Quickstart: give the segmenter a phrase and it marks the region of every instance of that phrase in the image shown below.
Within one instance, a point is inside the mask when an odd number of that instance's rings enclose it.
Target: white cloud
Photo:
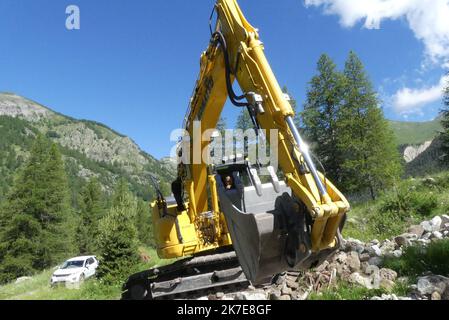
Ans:
[[[431,87],[417,89],[413,89],[405,87],[399,90],[392,98],[392,102],[394,110],[398,113],[402,115],[413,114],[423,115],[423,107],[431,103],[436,102],[442,99],[443,91],[449,80],[449,76],[442,76],[438,84]]]
[[[394,20],[399,19],[404,17],[407,21],[410,28],[414,33],[415,37],[424,43],[427,57],[434,63],[438,62],[443,63],[449,61],[449,0],[304,0],[307,7],[314,6],[318,7],[323,6],[325,14],[335,14],[340,16],[340,23],[346,27],[353,27],[358,21],[364,21],[364,27],[370,29],[376,29],[380,28],[382,20],[389,19]]]

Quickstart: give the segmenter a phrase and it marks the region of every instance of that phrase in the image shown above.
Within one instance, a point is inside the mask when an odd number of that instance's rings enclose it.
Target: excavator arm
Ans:
[[[216,7],[218,15],[217,31],[223,35],[226,42],[226,54],[229,58],[230,66],[243,92],[248,93],[255,93],[262,97],[263,112],[256,112],[257,121],[264,130],[277,129],[279,133],[279,163],[288,184],[297,198],[305,204],[314,221],[312,232],[312,247],[314,252],[334,246],[335,237],[342,218],[349,209],[349,203],[345,198],[316,168],[312,160],[307,146],[302,139],[293,121],[294,113],[290,104],[286,99],[266,58],[257,30],[248,23],[235,0],[218,0]],[[302,168],[307,168],[306,173]],[[271,135],[267,135],[268,140]]]

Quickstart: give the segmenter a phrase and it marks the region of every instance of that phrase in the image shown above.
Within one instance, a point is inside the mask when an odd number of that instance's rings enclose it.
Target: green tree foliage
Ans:
[[[56,145],[52,144],[42,136],[38,135],[32,148],[30,157],[21,173],[17,177],[1,214],[0,253],[0,261],[4,261],[0,267],[0,282],[4,283],[20,276],[32,274],[35,270],[41,270],[53,266],[73,252],[73,213],[70,204],[67,179],[60,153]]]
[[[341,182],[342,178],[341,171],[342,155],[338,145],[338,133],[337,133],[340,110],[344,101],[345,80],[344,75],[336,70],[336,66],[328,55],[324,54],[319,58],[317,65],[318,74],[311,79],[307,94],[307,98],[302,115],[304,126],[304,132],[309,143],[313,143],[311,147],[313,151],[321,161],[326,171],[327,176],[334,182]]]
[[[107,283],[114,283],[123,281],[125,277],[132,273],[139,261],[138,248],[138,234],[135,226],[137,206],[137,202],[134,196],[130,192],[125,180],[121,179],[118,183],[113,198],[113,206],[105,217],[100,221],[99,232],[100,266],[98,270],[98,276]]]
[[[443,158],[446,164],[449,163],[449,108],[449,80],[448,80],[444,89],[444,93],[443,102],[444,105],[441,111],[442,115],[442,119],[441,122],[443,127],[443,131],[441,135],[442,141],[442,147],[445,154]],[[449,72],[448,75],[449,77]]]
[[[80,213],[76,233],[76,242],[80,254],[95,254],[98,249],[98,222],[103,217],[105,210],[104,205],[104,200],[100,184],[96,178],[92,178],[81,191],[80,198]]]
[[[71,138],[64,135],[65,127],[81,122],[65,117],[57,117],[36,122],[30,122],[23,119],[0,115],[0,176],[0,201],[4,200],[13,183],[13,178],[16,172],[28,157],[36,135],[40,132],[50,140],[57,144],[64,160],[71,193],[72,206],[78,211],[80,202],[78,196],[85,183],[85,178],[79,173],[81,168],[96,175],[100,184],[107,190],[113,189],[115,176],[123,177],[128,181],[131,191],[138,197],[148,201],[154,198],[155,194],[152,189],[149,181],[135,178],[141,175],[141,170],[155,174],[160,178],[162,187],[169,191],[165,186],[169,186],[174,177],[174,172],[165,169],[157,160],[142,152],[141,155],[149,160],[142,168],[133,168],[131,172],[129,167],[125,169],[124,163],[99,161],[91,158],[80,151],[59,145],[60,138]],[[99,136],[103,136],[111,141],[117,133],[108,129],[103,125],[87,121],[80,121]]]
[[[139,240],[142,244],[150,246],[155,247],[153,236],[153,229],[151,212],[150,207],[148,203],[144,201],[139,199],[137,203],[136,226]]]
[[[379,106],[379,102],[376,94],[360,60],[355,53],[351,51],[345,65],[344,74],[345,78],[344,87],[344,102],[339,110],[336,134],[338,153],[342,155],[341,164],[341,173],[343,184],[348,191],[355,192],[359,190],[369,190],[372,198],[376,197],[377,191],[390,186],[399,177],[401,168],[399,154],[396,148],[395,137]]]
[[[394,135],[379,106],[379,102],[361,62],[354,52],[350,52],[343,73],[339,72],[330,58],[326,55],[322,55],[318,62],[318,75],[314,76],[311,81],[303,114],[304,131],[309,141],[313,143],[313,150],[321,161],[326,171],[327,176],[346,192],[364,192],[369,190],[371,197],[375,198],[377,191],[391,185],[399,177],[401,170],[400,158],[396,146]]]
[[[226,118],[222,117],[221,116],[216,126],[216,129],[220,131],[223,135],[223,131],[226,130],[227,124]]]
[[[216,148],[217,144],[221,144],[221,156],[224,157],[226,153],[225,144],[225,136],[227,127],[227,123],[226,118],[222,117],[220,117],[218,122],[216,126],[216,130],[219,131],[220,135],[221,135],[221,139],[211,139],[211,143],[210,145],[211,149],[212,149]]]
[[[23,150],[30,150],[33,144],[33,135],[37,135],[37,131],[28,123],[24,120],[7,116],[0,116],[0,186],[0,201],[4,201],[13,183],[14,173],[24,164],[24,157]]]
[[[241,110],[237,118],[236,124],[236,128],[245,131],[249,129],[253,129],[254,127],[251,118],[247,109],[245,108],[241,108]]]

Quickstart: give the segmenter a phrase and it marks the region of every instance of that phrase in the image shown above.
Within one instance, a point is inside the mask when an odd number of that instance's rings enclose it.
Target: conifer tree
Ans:
[[[96,178],[91,178],[81,191],[80,198],[80,217],[77,228],[76,235],[76,242],[80,254],[95,254],[98,248],[98,223],[104,214],[104,202],[100,184]]]
[[[146,202],[142,200],[138,200],[137,207],[136,222],[136,226],[138,234],[139,241],[143,244],[151,246],[154,246],[154,243],[152,229],[152,218],[151,214],[150,207]]]
[[[324,54],[319,58],[317,65],[318,74],[311,79],[307,94],[307,100],[302,113],[303,123],[303,128],[306,140],[311,144],[311,149],[321,162],[325,168],[327,177],[339,185],[342,177],[341,172],[342,155],[338,147],[338,128],[337,124],[340,110],[344,101],[345,80],[343,74],[337,71],[334,63],[328,55]]]
[[[226,130],[227,125],[226,120],[226,118],[222,117],[220,117],[218,122],[216,126],[216,129],[222,133],[223,135],[223,131]]]
[[[62,159],[58,148],[40,135],[36,139],[31,151],[31,155],[22,171],[16,178],[13,186],[1,215],[0,248],[0,258],[3,262],[0,268],[0,282],[5,282],[24,275],[29,275],[36,271],[51,267],[60,262],[73,252],[74,221],[69,196],[67,179]]]
[[[135,225],[137,205],[136,198],[130,193],[125,179],[120,179],[113,196],[113,206],[105,217],[100,221],[99,232],[100,265],[98,269],[98,276],[108,283],[120,282],[132,273],[139,261],[138,248],[138,235]]]
[[[212,150],[213,149],[216,148],[218,143],[221,143],[221,157],[224,157],[226,153],[225,139],[226,131],[227,127],[226,118],[222,117],[220,117],[218,122],[216,126],[216,130],[218,130],[221,136],[221,140],[214,140],[211,144],[210,146]],[[222,160],[220,159],[216,159],[220,161]]]
[[[236,125],[236,129],[239,129],[243,131],[243,134],[248,133],[250,135],[246,135],[242,145],[237,143],[237,136],[234,142],[234,150],[237,152],[242,149],[245,154],[248,152],[249,145],[256,143],[255,139],[250,139],[251,136],[256,137],[256,134],[254,130],[254,125],[251,119],[251,117],[247,108],[242,108],[237,118]]]
[[[253,129],[254,127],[251,118],[247,109],[245,108],[241,108],[241,110],[237,118],[236,124],[236,128],[239,129],[243,130],[244,132],[249,129]]]
[[[443,161],[447,164],[449,163],[449,72],[448,75],[448,79],[445,86],[444,90],[443,103],[443,107],[441,111],[442,118],[441,122],[443,129],[443,131],[441,135],[442,144],[442,148],[444,153]]]
[[[400,169],[399,155],[396,147],[394,135],[379,106],[379,102],[376,94],[360,60],[355,53],[351,51],[345,65],[344,73],[345,79],[344,102],[339,112],[337,127],[337,137],[339,153],[343,155],[341,161],[343,184],[344,188],[349,191],[362,191],[369,190],[371,197],[375,199],[377,190],[390,186],[395,179],[399,177]]]

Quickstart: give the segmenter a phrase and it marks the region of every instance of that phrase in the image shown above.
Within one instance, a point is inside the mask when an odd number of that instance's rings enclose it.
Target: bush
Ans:
[[[389,238],[395,236],[404,232],[405,226],[409,224],[411,217],[405,215],[395,211],[381,211],[371,215],[367,219],[367,225],[371,235],[376,237],[380,235],[384,238]]]
[[[421,184],[425,187],[437,189],[448,189],[449,187],[449,173],[445,172],[447,173],[442,173],[434,177],[425,178]]]
[[[384,195],[380,205],[380,210],[386,212],[392,212],[400,215],[413,216],[428,216],[438,207],[438,198],[433,192],[424,190],[416,190],[416,186],[403,183],[399,187],[395,187],[393,191]]]
[[[392,269],[398,272],[402,276],[407,276],[416,277],[427,271],[444,276],[449,276],[449,239],[433,242],[426,247],[419,245],[410,246],[406,248],[403,254],[400,258],[386,258],[384,262],[384,266]]]
[[[100,231],[99,238],[101,254],[100,265],[98,272],[99,277],[109,284],[122,281],[133,272],[139,260],[138,251],[137,232],[132,220],[128,217],[125,208],[113,208],[110,213],[100,223]]]
[[[139,262],[137,231],[135,225],[136,205],[136,200],[130,193],[127,185],[125,181],[121,179],[114,194],[113,207],[107,216],[100,221],[99,230],[99,247],[101,254],[100,261],[100,265],[98,269],[98,275],[101,280],[108,285],[120,284],[131,274],[137,270]]]
[[[438,199],[437,195],[428,189],[420,187],[409,181],[404,181],[392,190],[390,190],[381,197],[378,209],[376,213],[372,214],[367,218],[367,222],[373,234],[381,235],[386,238],[403,233],[406,226],[421,221],[423,217],[431,216],[438,206]]]

